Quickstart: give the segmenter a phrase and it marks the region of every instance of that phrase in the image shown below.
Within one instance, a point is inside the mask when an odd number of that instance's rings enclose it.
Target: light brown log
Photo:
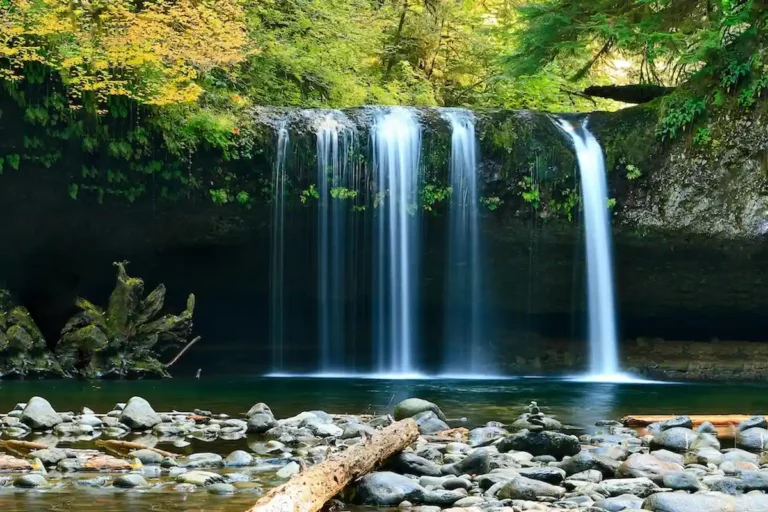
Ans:
[[[401,451],[412,443],[417,440],[419,434],[416,422],[412,419],[406,419],[395,423],[378,432],[365,442],[354,445],[343,452],[338,452],[319,464],[294,476],[286,483],[274,489],[261,498],[248,512],[317,512],[350,482],[365,475],[394,454]]]
[[[0,446],[10,451],[19,455],[26,456],[29,452],[39,450],[48,449],[49,447],[45,444],[26,441],[18,440],[4,440],[0,442]]]
[[[179,455],[139,443],[127,441],[113,440],[106,440],[104,441],[100,440],[96,442],[97,446],[102,446],[108,450],[118,453],[126,453],[132,451],[144,449],[155,452],[165,457],[174,458],[180,457]]]
[[[710,414],[712,415],[693,415],[689,416],[695,427],[705,422],[709,422],[716,426],[724,426],[735,425],[752,417],[751,415],[734,414],[722,415]],[[628,415],[623,418],[622,422],[625,426],[632,427],[642,427],[647,426],[653,423],[664,421],[674,418],[674,415]]]

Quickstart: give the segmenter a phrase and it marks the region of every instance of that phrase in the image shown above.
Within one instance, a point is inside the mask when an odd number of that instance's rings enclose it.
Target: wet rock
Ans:
[[[278,471],[275,475],[279,478],[287,479],[300,472],[300,467],[298,463],[294,462],[291,462],[285,466]]]
[[[235,493],[235,488],[232,484],[224,483],[216,483],[207,487],[207,492],[211,494],[220,495],[226,495]]]
[[[676,416],[676,417],[660,422],[660,427],[662,431],[667,430],[673,428],[681,428],[692,429],[693,423],[690,417],[686,416]]]
[[[617,473],[618,476],[626,478],[635,477],[645,477],[660,485],[666,473],[680,471],[683,469],[681,465],[674,463],[661,460],[653,455],[647,454],[633,454],[619,466]]]
[[[417,398],[409,398],[399,403],[395,408],[394,417],[397,421],[415,416],[426,411],[430,411],[435,414],[437,418],[445,422],[446,418],[437,405],[428,401]]]
[[[741,422],[738,426],[738,431],[740,432],[752,428],[759,428],[768,429],[768,422],[764,416],[754,416],[746,420]]]
[[[249,433],[262,434],[275,427],[278,426],[278,422],[275,418],[270,408],[266,404],[258,403],[251,408],[246,415],[247,419],[247,430]]]
[[[719,465],[724,461],[724,457],[720,451],[709,447],[703,447],[686,453],[685,458],[685,464],[697,464],[706,465],[710,464]]]
[[[703,487],[697,476],[691,472],[685,471],[670,471],[663,474],[662,486],[670,489],[695,492],[703,488]]]
[[[576,473],[568,477],[568,480],[588,482],[594,483],[598,483],[602,481],[603,477],[602,473],[597,470],[591,469],[577,473]]]
[[[710,434],[697,434],[691,429],[680,427],[675,427],[662,431],[659,435],[655,436],[651,442],[651,449],[661,448],[682,453],[692,449],[707,447],[719,449],[720,445],[716,438]]]
[[[253,463],[254,459],[252,455],[242,450],[236,450],[229,454],[224,461],[223,464],[226,467],[242,467],[249,466]]]
[[[251,479],[249,474],[245,472],[236,472],[234,473],[227,473],[223,475],[227,483],[232,483],[249,482]]]
[[[536,501],[541,497],[547,497],[559,499],[566,493],[564,488],[528,478],[522,476],[518,476],[503,485],[496,495],[498,499],[516,499]]]
[[[308,428],[313,435],[319,437],[339,437],[343,434],[343,430],[339,427],[331,423],[326,423],[317,417],[317,419],[303,423],[303,427]]]
[[[443,459],[443,455],[439,449],[434,445],[428,445],[418,449],[416,452],[417,455],[433,462],[442,463]]]
[[[183,483],[174,485],[173,490],[177,492],[190,493],[194,492],[197,490],[197,486],[193,484]]]
[[[613,477],[621,466],[620,462],[606,456],[598,455],[585,450],[572,457],[564,459],[560,464],[560,468],[564,470],[567,476],[589,470],[595,470],[599,471],[606,477]]]
[[[133,430],[143,430],[150,429],[161,422],[161,416],[157,414],[146,400],[140,397],[132,397],[122,411],[120,417],[120,422],[124,424]]]
[[[193,471],[189,471],[181,474],[176,477],[177,482],[196,485],[196,486],[203,487],[217,483],[225,483],[224,477],[216,473],[204,471],[195,470]]]
[[[486,445],[504,437],[509,435],[508,431],[502,428],[496,427],[479,427],[481,428],[476,428],[470,431],[469,436],[469,442],[470,446]]]
[[[35,458],[39,459],[44,465],[49,466],[56,465],[60,461],[68,457],[64,450],[53,448],[54,449],[50,449],[37,450],[30,452],[29,456],[33,459]]]
[[[113,487],[124,488],[137,488],[144,487],[148,486],[148,482],[141,475],[132,473],[130,474],[122,475],[116,478],[113,483]]]
[[[222,465],[223,460],[222,456],[214,453],[196,453],[178,461],[180,467],[190,468],[217,467]]]
[[[446,479],[442,483],[442,487],[447,490],[452,490],[461,489],[470,490],[473,484],[468,480],[464,478],[451,477]]]
[[[533,455],[550,455],[559,459],[565,456],[578,454],[580,450],[578,438],[574,436],[549,431],[533,432],[524,430],[503,439],[497,445],[499,452],[507,452],[512,450],[528,452]]]
[[[92,478],[86,478],[78,479],[74,482],[77,486],[88,487],[95,487],[97,488],[106,486],[110,481],[110,477],[94,477]]]
[[[610,496],[617,496],[629,494],[641,497],[646,497],[660,489],[654,482],[647,478],[640,478],[616,479],[605,480],[598,485],[600,489]]]
[[[158,465],[164,460],[164,456],[152,450],[144,449],[140,449],[129,453],[129,457],[138,459],[143,464],[147,464],[151,465],[153,464]]]
[[[63,421],[60,415],[56,412],[48,401],[40,397],[33,397],[26,405],[21,413],[20,418],[20,422],[35,430],[43,430],[52,428],[59,424]]]
[[[393,457],[391,463],[396,472],[410,474],[418,476],[441,476],[441,468],[435,463],[410,452],[401,452]]]
[[[441,473],[447,475],[458,475],[467,474],[476,475],[488,473],[490,470],[490,452],[486,449],[477,449],[462,460],[453,464],[444,465],[440,469]]]
[[[554,485],[560,485],[565,478],[566,474],[563,469],[555,467],[542,467],[538,468],[525,468],[519,470],[519,474],[525,477],[545,482]]]
[[[759,427],[755,427],[737,432],[735,440],[736,447],[752,452],[760,452],[765,451],[768,447],[768,429]]]
[[[539,431],[541,430],[558,431],[562,429],[562,424],[553,418],[541,415],[535,415],[526,413],[521,415],[510,425],[510,429],[514,431],[527,430]]]
[[[76,458],[66,458],[61,460],[57,463],[56,468],[61,472],[72,472],[81,471],[84,467],[83,463],[80,459]]]
[[[431,435],[449,429],[449,425],[442,420],[432,411],[425,411],[415,415],[413,418],[416,422],[418,426],[420,434],[425,435]]]
[[[618,496],[596,501],[593,506],[608,512],[619,512],[629,510],[641,509],[643,503],[643,499],[630,494],[627,494]]]
[[[408,501],[412,503],[421,502],[425,489],[414,480],[391,472],[373,472],[362,477],[353,487],[352,499],[356,504],[379,506],[395,506],[404,501]]]
[[[14,486],[18,488],[27,488],[25,489],[44,487],[48,487],[49,483],[43,475],[35,473],[31,473],[20,476],[14,480]]]
[[[355,422],[351,422],[344,425],[343,431],[341,435],[341,439],[348,439],[365,436],[369,437],[375,434],[375,429],[367,425]]]
[[[670,493],[657,493],[647,498],[643,503],[643,509],[658,512],[735,512],[733,504],[727,497],[721,495],[700,493],[692,494],[674,492]]]
[[[737,448],[725,450],[723,454],[724,461],[737,462],[748,462],[754,464],[759,464],[759,457],[756,455],[747,451]]]
[[[671,463],[677,464],[681,466],[684,464],[684,456],[678,453],[663,449],[659,450],[653,451],[649,454],[660,460]]]

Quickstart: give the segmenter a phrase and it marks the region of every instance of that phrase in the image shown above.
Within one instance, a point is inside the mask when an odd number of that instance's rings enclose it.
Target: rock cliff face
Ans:
[[[105,300],[114,281],[108,263],[128,259],[134,272],[174,290],[195,290],[198,300],[196,328],[207,342],[179,365],[261,371],[269,349],[271,202],[275,119],[286,117],[286,112],[266,109],[254,113],[254,129],[247,134],[248,157],[229,158],[203,147],[191,161],[176,161],[160,149],[145,158],[200,178],[170,191],[158,174],[126,173],[131,187],[143,187],[144,192],[129,202],[124,195],[87,193],[83,186],[108,188],[107,175],[84,178],[83,168],[117,169],[126,164],[108,153],[83,155],[82,143],[69,141],[59,148],[61,157],[49,168],[29,159],[0,176],[0,236],[0,283],[11,289],[30,310],[47,339],[54,339],[75,309],[75,295]],[[608,168],[616,250],[617,300],[623,336],[705,341],[719,339],[768,340],[764,311],[768,308],[768,259],[762,238],[768,231],[768,130],[765,107],[740,115],[725,111],[709,120],[709,139],[694,144],[689,134],[669,143],[655,136],[658,114],[652,104],[613,113],[592,113],[588,124],[604,147]],[[494,313],[494,348],[511,369],[519,358],[547,369],[547,348],[531,355],[530,337],[584,339],[584,261],[577,172],[572,148],[547,115],[527,112],[503,111],[477,113],[483,196],[499,198],[499,208],[482,212]],[[315,205],[301,203],[299,195],[316,177],[314,123],[321,112],[288,112],[291,133],[290,170],[294,179],[286,212],[286,302],[297,319],[294,335],[303,358],[315,361],[316,318]],[[436,346],[443,335],[442,307],[447,222],[441,204],[424,216],[421,297],[424,346]],[[424,128],[423,169],[430,182],[446,184],[450,137],[447,125],[434,110],[420,111]],[[358,351],[370,343],[370,289],[362,284],[352,298],[361,306],[348,330],[355,334]],[[367,210],[352,237],[361,273],[370,272],[371,247],[369,225],[372,213]],[[368,173],[370,110],[354,109],[343,112],[358,128],[361,172]],[[2,102],[0,155],[20,151],[10,145],[21,112]],[[231,185],[231,192],[248,191],[251,202],[211,203],[210,191]],[[534,183],[540,195],[535,205],[522,196]],[[434,349],[425,349],[425,360],[438,360]],[[80,196],[71,200],[72,184],[79,183]],[[168,295],[169,302],[182,305],[185,297]],[[582,350],[578,341],[569,342],[575,354]]]

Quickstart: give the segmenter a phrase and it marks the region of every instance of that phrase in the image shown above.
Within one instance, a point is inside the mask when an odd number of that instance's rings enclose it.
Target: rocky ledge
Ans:
[[[173,493],[260,494],[325,459],[329,455],[365,441],[379,429],[401,419],[415,418],[420,434],[416,442],[346,488],[334,505],[342,508],[354,504],[436,512],[442,509],[471,512],[492,511],[515,512],[524,510],[598,512],[638,511],[677,512],[756,512],[768,510],[768,423],[763,416],[752,417],[738,425],[733,448],[723,448],[715,427],[706,422],[694,429],[691,419],[682,415],[637,431],[609,419],[585,429],[564,425],[534,403],[510,425],[494,422],[474,427],[469,419],[449,420],[437,405],[414,397],[397,404],[392,415],[334,415],[317,410],[278,420],[267,405],[259,402],[238,419],[202,410],[156,412],[146,400],[136,396],[103,415],[84,408],[80,413],[58,412],[43,398],[35,397],[0,418],[0,487],[22,489],[89,487],[120,490],[151,489]],[[229,453],[189,452],[190,440],[211,440],[243,441],[243,447]],[[168,451],[157,447],[168,444]]]

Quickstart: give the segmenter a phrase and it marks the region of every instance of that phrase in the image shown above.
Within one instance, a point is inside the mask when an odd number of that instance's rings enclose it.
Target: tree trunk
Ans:
[[[401,451],[417,439],[419,434],[416,422],[412,419],[406,419],[395,423],[375,434],[367,441],[350,447],[345,451],[334,454],[325,461],[294,476],[286,483],[274,489],[261,498],[248,512],[317,512],[350,482],[365,475],[394,454]]]

